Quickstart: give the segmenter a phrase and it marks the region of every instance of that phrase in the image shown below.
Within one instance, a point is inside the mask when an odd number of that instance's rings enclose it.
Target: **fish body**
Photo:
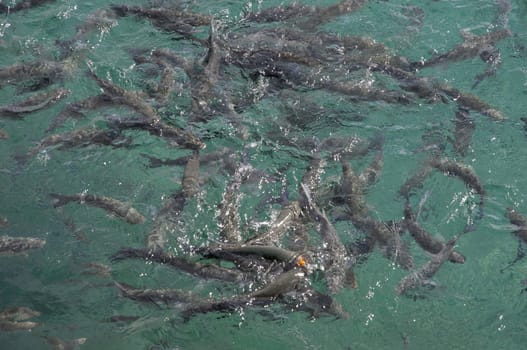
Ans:
[[[455,245],[458,237],[454,236],[450,241],[446,243],[439,253],[432,256],[430,260],[417,270],[404,277],[396,287],[396,292],[399,296],[405,294],[408,290],[416,288],[421,286],[435,275],[444,262],[448,260],[454,250]]]
[[[46,107],[51,104],[55,103],[69,94],[71,90],[60,88],[47,92],[41,93],[34,95],[27,99],[23,101],[11,104],[5,105],[0,105],[0,114],[12,114],[16,115],[26,113],[31,113],[37,111]]]
[[[445,244],[435,238],[415,221],[415,218],[407,203],[407,207],[405,209],[405,213],[404,226],[417,243],[422,248],[426,251],[433,254],[437,254],[444,248]],[[450,262],[459,263],[465,263],[465,257],[461,254],[455,251],[454,250],[449,258]]]
[[[327,287],[330,294],[337,294],[343,286],[345,275],[345,265],[346,251],[336,230],[323,211],[320,211],[313,201],[311,195],[307,186],[302,183],[300,186],[307,201],[309,210],[309,214],[313,221],[319,224],[318,230],[323,240],[328,251],[328,259],[327,259],[325,272]]]
[[[182,189],[183,193],[186,198],[191,198],[199,192],[200,184],[199,178],[200,162],[200,156],[198,152],[194,152],[192,156],[188,160],[185,167],[182,182]]]
[[[54,207],[59,207],[67,204],[71,202],[76,202],[81,204],[85,204],[103,209],[111,214],[122,218],[127,222],[133,224],[141,224],[145,222],[145,217],[128,204],[110,197],[83,193],[71,195],[52,194],[49,195],[54,199]]]
[[[250,244],[273,244],[278,245],[284,235],[294,222],[298,220],[301,214],[301,210],[300,205],[298,201],[291,201],[281,210],[278,216],[272,223],[269,228],[267,232],[264,232],[246,241],[245,243]]]
[[[501,40],[507,37],[511,36],[511,31],[505,28],[501,28],[480,36],[472,34],[466,31],[461,32],[464,42],[457,46],[453,49],[443,54],[435,56],[428,60],[423,62],[414,63],[414,67],[427,67],[447,62],[454,62],[469,59],[478,56],[483,50],[488,49],[489,46],[494,46]]]
[[[188,259],[168,254],[160,250],[153,251],[148,249],[128,248],[123,248],[110,258],[114,261],[118,261],[130,258],[138,258],[172,266],[182,271],[198,277],[215,279],[233,282],[240,282],[247,279],[247,276],[241,272],[233,269],[224,268],[216,265],[194,262]]]
[[[170,303],[196,303],[202,300],[192,292],[178,289],[136,289],[123,283],[115,282],[115,286],[119,289],[122,295],[130,299],[145,302],[162,302],[167,304]]]
[[[20,253],[23,253],[29,250],[42,248],[46,244],[46,240],[30,237],[13,237],[5,235],[0,236],[0,255],[8,255]]]

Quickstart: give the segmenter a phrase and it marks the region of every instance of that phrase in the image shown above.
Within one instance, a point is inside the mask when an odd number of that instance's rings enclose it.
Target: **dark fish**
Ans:
[[[336,17],[353,12],[361,8],[366,4],[366,0],[345,0],[333,5],[324,8],[316,7],[312,14],[308,19],[302,22],[297,24],[299,28],[306,30],[311,30],[316,28],[316,27],[329,22]]]
[[[293,269],[283,273],[260,289],[249,294],[219,301],[205,302],[191,306],[184,310],[183,315],[186,322],[193,316],[198,313],[221,312],[232,312],[240,308],[246,307],[263,306],[269,305],[276,301],[279,297],[296,289],[306,277],[304,272],[298,269]]]
[[[15,156],[19,161],[23,162],[34,156],[47,148],[54,146],[59,146],[59,149],[66,149],[75,147],[86,146],[94,144],[105,145],[110,145],[116,147],[126,146],[130,144],[131,140],[122,136],[114,131],[110,130],[102,130],[89,126],[60,134],[53,134],[46,137],[40,141],[38,145],[29,150],[26,154]]]
[[[240,282],[248,279],[246,275],[236,270],[224,268],[213,264],[203,264],[198,262],[194,262],[182,257],[167,254],[159,250],[153,251],[148,249],[128,248],[123,248],[111,257],[112,261],[118,261],[130,258],[138,258],[172,266],[182,271],[198,277],[216,279],[233,282]]]
[[[120,104],[123,104],[128,106],[148,119],[149,123],[155,123],[161,120],[156,111],[150,105],[145,102],[141,93],[126,90],[118,86],[107,80],[99,78],[92,70],[89,70],[87,75],[96,81],[99,86],[112,101],[116,101]]]
[[[444,247],[446,244],[434,238],[433,236],[417,223],[416,219],[409,206],[409,203],[406,203],[404,223],[404,227],[407,229],[410,234],[414,239],[418,245],[426,251],[433,254],[438,254]],[[461,254],[453,250],[452,253],[449,257],[449,261],[456,263],[465,263],[465,257]]]
[[[135,129],[144,130],[153,135],[165,138],[170,141],[174,141],[178,145],[191,149],[196,150],[204,149],[207,146],[195,134],[190,131],[171,125],[160,120],[156,121],[152,121],[147,118],[124,119],[116,117],[112,117],[108,119],[108,123],[111,128],[120,130],[131,129]]]
[[[285,272],[284,272],[278,276],[273,280],[269,282],[263,287],[253,292],[248,295],[249,298],[276,298],[294,290],[306,279],[306,273],[302,269],[298,268],[294,268],[290,270]]]
[[[429,162],[430,165],[435,168],[450,176],[455,176],[462,180],[466,185],[468,187],[478,194],[480,195],[480,211],[479,215],[482,216],[485,199],[485,190],[481,181],[477,175],[471,167],[453,160],[445,158],[441,159],[437,158],[432,158]]]
[[[470,115],[469,111],[461,107],[456,112],[454,138],[450,140],[453,145],[455,152],[464,157],[468,150],[471,145],[472,140],[472,136],[475,129],[475,124],[473,119]]]
[[[506,215],[509,220],[511,224],[518,226],[518,229],[512,232],[524,243],[527,243],[527,218],[515,209],[510,207],[506,209]]]
[[[179,217],[185,206],[186,198],[181,190],[174,194],[170,195],[164,202],[162,207],[154,219],[153,226],[147,237],[147,249],[154,251],[163,251],[169,235],[177,231],[180,226]]]
[[[9,83],[19,83],[19,82],[31,79],[45,79],[52,81],[62,77],[64,75],[65,69],[63,63],[54,61],[43,61],[45,60],[28,63],[19,63],[6,67],[0,68],[0,82]]]
[[[239,245],[221,244],[223,245],[209,247],[204,249],[204,253],[211,256],[215,256],[217,254],[221,254],[225,252],[233,254],[248,255],[252,255],[287,263],[297,263],[297,260],[301,257],[299,253],[287,250],[276,246],[256,245]]]
[[[478,56],[484,50],[488,49],[489,46],[494,46],[501,40],[507,37],[511,36],[511,30],[503,28],[478,36],[465,31],[460,32],[464,42],[448,52],[433,57],[428,60],[421,62],[416,62],[412,64],[415,68],[427,67],[447,62],[454,62],[469,59]]]
[[[190,291],[188,291],[177,289],[136,289],[123,283],[115,282],[115,285],[120,291],[123,296],[136,301],[157,303],[158,302],[162,302],[166,304],[171,303],[197,303],[201,301],[199,297]]]
[[[239,164],[237,169],[232,176],[231,180],[227,185],[224,191],[217,216],[218,225],[220,229],[219,233],[221,241],[225,243],[236,243],[241,241],[240,218],[238,210],[239,204],[241,197],[240,187],[252,170],[252,168],[245,164]]]
[[[4,255],[8,255],[20,253],[23,253],[31,249],[35,249],[42,248],[46,244],[46,240],[30,237],[13,237],[5,235],[0,236],[0,254]]]
[[[443,85],[438,86],[438,89],[446,94],[459,104],[459,105],[487,116],[492,119],[496,121],[502,121],[506,119],[502,112],[496,109],[485,102],[478,97],[469,93],[462,92],[458,89],[447,86],[443,84]]]
[[[55,103],[69,94],[70,90],[60,88],[47,92],[41,93],[34,95],[27,99],[22,101],[7,105],[0,105],[0,114],[15,115],[34,112],[44,108],[51,104]]]
[[[206,41],[193,35],[197,27],[209,25],[213,18],[209,15],[189,11],[178,6],[168,7],[149,7],[151,8],[137,6],[119,5],[111,5],[111,9],[119,16],[125,16],[131,14],[148,19],[155,26],[165,31],[180,34],[183,38],[206,45]]]
[[[173,159],[162,159],[156,158],[147,154],[141,154],[149,160],[149,163],[148,167],[153,168],[163,166],[185,166],[189,160],[194,155],[184,156],[179,158]],[[233,154],[235,152],[233,150],[227,147],[224,147],[217,150],[206,153],[201,153],[199,158],[200,164],[206,164],[222,160],[225,157]]]
[[[11,6],[0,3],[0,14],[5,13],[10,13],[17,12],[22,10],[31,9],[31,8],[45,4],[49,2],[55,2],[55,0],[22,0],[18,2],[13,1]]]
[[[103,209],[111,214],[122,218],[127,222],[133,224],[141,224],[145,222],[145,217],[129,204],[120,201],[109,197],[82,193],[71,195],[64,195],[51,193],[50,195],[54,200],[53,207],[58,207],[63,206],[71,202],[76,202],[80,204],[85,204]]]
[[[354,226],[366,233],[368,236],[368,245],[371,246],[374,242],[379,245],[384,256],[389,259],[396,262],[400,266],[405,269],[410,269],[414,267],[413,257],[410,253],[409,248],[401,239],[398,230],[392,229],[385,224],[374,219],[368,216],[364,217],[352,216],[351,220]]]
[[[164,105],[168,103],[169,98],[175,88],[176,83],[175,78],[175,73],[173,69],[169,66],[165,66],[161,73],[161,78],[158,85],[155,95],[156,102],[160,105]]]
[[[200,168],[200,154],[196,150],[188,160],[185,167],[182,182],[182,190],[185,198],[191,198],[199,192],[200,184],[199,174]]]
[[[404,183],[399,190],[399,194],[408,201],[412,192],[416,188],[422,188],[425,181],[432,172],[433,168],[426,161],[422,166],[418,168],[414,174],[409,178]]]
[[[330,294],[337,294],[343,286],[345,274],[345,269],[346,251],[336,230],[325,214],[326,213],[320,211],[313,201],[309,190],[307,186],[301,183],[300,187],[302,192],[302,196],[306,197],[308,213],[314,222],[319,224],[318,230],[324,242],[324,245],[328,252],[328,257],[325,268],[325,272],[327,287]]]
[[[408,290],[417,288],[423,285],[434,276],[444,262],[448,260],[454,250],[455,245],[458,237],[454,236],[450,241],[446,243],[439,253],[436,254],[426,263],[422,267],[403,278],[396,287],[395,290],[398,295],[406,294]]]
[[[118,322],[132,322],[137,320],[141,318],[140,316],[122,315],[114,315],[109,318],[108,321],[113,323]]]

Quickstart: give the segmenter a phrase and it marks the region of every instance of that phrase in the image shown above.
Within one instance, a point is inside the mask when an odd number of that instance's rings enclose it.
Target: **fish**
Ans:
[[[144,248],[123,248],[111,256],[111,261],[119,261],[130,258],[137,258],[169,265],[182,271],[198,277],[215,279],[232,282],[240,282],[249,279],[247,275],[239,271],[225,268],[211,264],[205,264],[191,261],[189,259],[168,254],[160,250],[151,250]]]
[[[53,348],[53,350],[78,350],[80,347],[80,345],[84,345],[87,340],[87,338],[80,338],[69,340],[63,340],[53,336],[49,337],[47,336],[43,336]]]
[[[144,130],[153,135],[165,138],[170,141],[174,141],[177,145],[194,150],[200,150],[205,148],[206,144],[200,140],[198,136],[188,130],[185,130],[164,122],[160,120],[156,121],[152,121],[147,118],[133,118],[125,119],[113,116],[107,119],[108,125],[113,129],[121,130],[130,129],[137,129]]]
[[[456,112],[456,117],[455,122],[454,139],[448,138],[453,145],[454,151],[458,154],[462,156],[466,156],[467,152],[471,145],[472,140],[472,136],[475,129],[475,125],[474,120],[470,115],[469,111],[461,106]]]
[[[385,224],[374,219],[369,216],[352,216],[351,221],[356,228],[366,233],[368,237],[368,247],[371,248],[375,241],[380,247],[382,252],[385,257],[396,262],[401,267],[405,269],[410,269],[414,268],[414,262],[408,246],[401,239],[398,230],[390,228]]]
[[[183,318],[187,322],[190,318],[198,313],[219,312],[232,312],[240,308],[251,306],[267,306],[275,302],[280,297],[285,294],[294,290],[301,282],[305,280],[305,273],[297,269],[292,269],[281,274],[272,281],[267,283],[264,287],[245,295],[225,299],[218,301],[207,301],[187,307],[183,312]]]
[[[167,241],[167,236],[176,231],[180,227],[179,217],[185,206],[186,199],[182,191],[178,191],[167,198],[164,202],[162,207],[154,219],[153,226],[147,237],[147,248],[152,251],[158,251],[162,252]]]
[[[153,303],[162,302],[166,304],[171,303],[181,303],[185,304],[192,303],[197,303],[201,301],[201,298],[193,293],[194,292],[178,289],[136,289],[124,283],[114,282],[115,285],[120,291],[123,296],[133,300],[145,302],[151,302]]]
[[[55,2],[55,0],[22,0],[18,2],[13,1],[11,6],[0,3],[0,14],[5,13],[12,13],[33,8],[34,7],[38,6],[51,2]]]
[[[15,307],[4,310],[0,312],[0,330],[5,331],[27,330],[31,330],[39,325],[38,323],[26,320],[31,318],[40,316],[40,312],[31,309],[27,307]]]
[[[312,221],[319,224],[318,230],[324,242],[324,245],[328,252],[328,257],[325,268],[326,285],[330,294],[337,294],[343,286],[345,274],[345,269],[346,251],[336,230],[323,211],[320,211],[313,201],[309,189],[305,184],[301,183],[300,187],[303,193],[302,194],[306,199],[308,204],[307,208]]]
[[[4,140],[9,138],[9,134],[4,130],[0,128],[0,140]]]
[[[72,202],[76,202],[80,204],[85,204],[103,209],[109,213],[118,217],[122,218],[127,222],[131,224],[142,224],[146,221],[145,217],[129,204],[120,201],[110,197],[105,196],[82,193],[70,195],[66,195],[51,193],[48,195],[54,199],[53,206],[56,208]]]
[[[96,81],[96,82],[103,91],[112,101],[116,101],[120,104],[128,106],[146,118],[151,123],[155,123],[161,121],[161,120],[154,108],[145,102],[141,93],[134,91],[129,91],[105,79],[99,78],[92,70],[88,70],[87,75]]]
[[[448,260],[454,250],[455,245],[459,236],[454,236],[451,240],[446,243],[440,252],[432,256],[430,260],[418,269],[403,278],[396,287],[395,291],[397,295],[405,295],[409,290],[417,288],[423,285],[435,275],[444,262]]]
[[[480,196],[480,201],[479,206],[480,208],[479,217],[483,217],[483,208],[484,208],[486,192],[480,179],[475,172],[472,167],[450,159],[446,158],[440,159],[436,157],[432,157],[428,162],[431,166],[441,171],[447,175],[451,176],[455,176],[462,180],[467,186]]]
[[[416,188],[422,188],[425,181],[433,171],[433,167],[428,164],[428,162],[425,162],[419,167],[411,177],[407,179],[403,185],[402,185],[397,193],[408,201],[409,200],[413,190]]]
[[[445,84],[441,84],[436,88],[442,92],[449,96],[460,105],[468,109],[473,110],[483,115],[488,116],[491,120],[498,121],[503,121],[508,118],[499,110],[491,106],[487,103],[482,100],[478,97],[474,95],[469,93],[463,92],[455,88],[448,86]]]
[[[467,31],[461,31],[461,35],[464,41],[459,45],[445,53],[434,56],[427,60],[412,63],[411,66],[417,69],[428,67],[447,62],[456,62],[472,58],[478,56],[484,50],[488,50],[488,46],[495,46],[499,41],[512,35],[512,33],[509,29],[503,28],[499,28],[495,30],[482,35],[475,35]]]
[[[182,181],[182,191],[185,198],[191,198],[199,192],[200,186],[199,174],[200,168],[200,154],[196,150],[188,160],[185,167],[183,176]]]
[[[158,105],[166,105],[168,102],[170,96],[174,90],[176,85],[174,69],[169,66],[165,66],[162,71],[160,80],[155,93],[155,98]]]
[[[38,323],[30,321],[19,321],[15,322],[15,321],[0,320],[0,330],[5,331],[27,330],[31,330],[39,325]]]
[[[252,255],[287,263],[297,263],[301,257],[300,253],[287,250],[276,246],[264,245],[249,245],[245,244],[241,245],[221,244],[220,245],[208,247],[201,251],[208,256],[213,256],[220,255],[223,253],[227,253],[243,255]]]
[[[165,31],[179,34],[184,38],[201,44],[206,46],[206,41],[199,38],[194,35],[195,27],[209,25],[213,17],[210,15],[192,12],[179,6],[166,7],[149,7],[133,6],[113,4],[110,7],[117,15],[122,17],[131,14],[148,19],[153,25]]]
[[[148,168],[154,168],[162,166],[185,166],[194,153],[190,155],[181,157],[174,159],[160,159],[147,154],[141,154],[149,160]],[[222,147],[217,150],[206,153],[200,153],[199,158],[200,164],[206,164],[222,160],[225,157],[233,154],[235,152],[230,148],[226,147]]]
[[[58,88],[50,91],[37,94],[32,96],[25,100],[11,104],[5,105],[0,105],[0,115],[17,115],[34,112],[44,108],[51,104],[52,104],[67,96],[71,91],[67,89],[62,88]]]
[[[47,148],[54,146],[59,146],[58,149],[67,149],[75,147],[83,147],[94,144],[105,145],[110,145],[114,147],[126,147],[131,143],[131,139],[122,136],[114,130],[103,130],[88,126],[60,134],[52,134],[42,139],[36,146],[32,148],[25,154],[15,156],[16,160],[22,163],[26,161]]]
[[[40,312],[31,309],[27,307],[12,307],[14,308],[5,309],[0,312],[0,320],[4,320],[21,321],[27,320],[27,319],[40,316]]]
[[[21,253],[24,253],[29,250],[34,249],[40,249],[46,244],[46,240],[38,238],[30,237],[13,237],[6,235],[2,235],[4,236],[0,236],[0,255],[9,255]]]
[[[219,208],[217,216],[218,225],[220,229],[219,235],[222,242],[225,243],[236,243],[241,241],[240,218],[238,210],[239,204],[241,197],[240,187],[253,169],[247,164],[239,164],[235,172],[232,176],[230,181],[225,188]]]
[[[300,203],[297,201],[292,201],[285,205],[282,209],[275,220],[271,224],[267,231],[257,235],[245,241],[246,244],[279,244],[282,238],[289,229],[293,223],[299,219],[301,215]]]
[[[502,272],[506,269],[512,266],[519,261],[525,257],[525,244],[527,244],[527,218],[515,209],[507,206],[505,216],[509,219],[510,223],[518,227],[518,229],[514,230],[513,233],[519,240],[519,243],[516,258],[512,261],[504,268],[500,270]]]
[[[315,11],[313,11],[309,17],[304,21],[296,24],[298,27],[307,30],[312,30],[321,25],[329,22],[336,17],[356,11],[363,7],[366,3],[366,0],[345,0],[337,3],[333,5],[326,7],[315,7]]]
[[[410,234],[414,239],[418,245],[426,251],[432,254],[437,254],[444,248],[445,244],[435,238],[428,232],[422,227],[418,224],[414,215],[412,212],[408,202],[407,201],[405,208],[404,227]],[[454,250],[448,258],[452,262],[461,264],[465,262],[466,258],[461,254]]]
[[[31,79],[45,79],[52,82],[63,77],[66,69],[63,63],[55,61],[41,60],[42,61],[37,61],[25,63],[17,63],[10,66],[2,67],[0,69],[0,82],[12,84],[17,83]]]

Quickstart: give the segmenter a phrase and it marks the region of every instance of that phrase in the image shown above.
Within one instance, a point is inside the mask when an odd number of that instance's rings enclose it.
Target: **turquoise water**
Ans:
[[[167,145],[167,141],[140,131],[125,131],[133,142],[127,149],[94,145],[64,150],[48,148],[21,166],[12,157],[25,153],[47,135],[45,130],[65,105],[100,93],[100,88],[85,73],[89,64],[100,76],[130,90],[146,90],[148,77],[140,72],[129,53],[130,49],[169,48],[188,58],[204,58],[205,48],[161,30],[134,16],[119,18],[112,27],[96,29],[87,36],[87,52],[66,77],[52,86],[69,88],[71,94],[49,107],[17,119],[0,117],[0,126],[10,137],[0,140],[0,216],[9,220],[9,227],[0,228],[0,235],[31,236],[46,239],[45,248],[16,256],[0,256],[0,310],[23,305],[41,313],[31,320],[40,324],[31,331],[0,332],[0,349],[52,349],[45,337],[67,339],[87,338],[81,349],[424,349],[522,349],[527,339],[527,293],[521,293],[527,273],[526,260],[500,272],[517,254],[518,241],[504,211],[510,206],[527,216],[524,190],[527,186],[527,137],[523,123],[527,76],[527,6],[523,0],[511,0],[506,26],[514,34],[498,43],[502,61],[496,72],[472,89],[475,77],[487,68],[479,56],[423,69],[418,75],[428,76],[475,95],[507,116],[505,121],[496,121],[471,110],[476,125],[469,150],[464,157],[455,153],[447,137],[453,137],[456,102],[432,103],[416,98],[404,105],[373,101],[356,101],[335,92],[300,88],[288,95],[272,91],[239,113],[249,130],[249,139],[239,140],[233,127],[220,117],[206,124],[189,124],[191,100],[188,78],[182,70],[176,70],[176,87],[167,105],[158,109],[162,118],[195,131],[206,143],[204,154],[227,146],[239,155],[246,146],[252,167],[286,177],[291,198],[296,198],[299,183],[305,171],[310,150],[301,147],[301,141],[286,145],[281,134],[289,140],[349,136],[366,139],[380,132],[384,138],[384,166],[378,181],[366,192],[367,203],[376,219],[384,221],[401,219],[405,202],[396,192],[427,157],[422,145],[431,138],[445,147],[444,156],[471,166],[480,178],[487,193],[483,219],[476,221],[476,230],[460,237],[455,248],[467,257],[464,265],[444,264],[434,278],[438,287],[420,292],[416,298],[396,295],[393,288],[408,273],[374,250],[365,261],[355,267],[358,289],[344,289],[335,297],[351,315],[347,320],[324,316],[313,320],[304,312],[290,312],[278,304],[265,313],[251,307],[229,315],[210,313],[182,323],[179,306],[158,307],[123,298],[112,281],[126,282],[137,288],[180,288],[218,297],[244,292],[242,286],[198,279],[166,266],[135,260],[111,263],[110,256],[123,246],[143,247],[155,217],[166,197],[180,189],[183,166],[149,167],[145,154],[164,159],[188,155],[191,151]],[[480,35],[499,27],[495,0],[463,1],[443,0],[422,2],[392,1],[370,1],[356,12],[339,16],[318,28],[328,32],[369,37],[414,62],[448,50],[461,43],[460,29]],[[52,60],[60,57],[55,41],[73,38],[77,26],[97,9],[109,6],[103,1],[57,1],[25,11],[0,16],[0,67],[43,59]],[[414,206],[429,191],[418,222],[438,238],[447,242],[474,217],[473,206],[479,199],[458,179],[434,172],[412,198]],[[219,240],[216,212],[230,178],[217,164],[203,164],[200,170],[205,182],[197,196],[187,203],[177,229],[169,238],[167,249],[185,255],[190,247]],[[108,196],[130,203],[148,218],[143,225],[131,225],[94,207],[74,204],[54,209],[49,193],[77,194],[84,191]],[[225,30],[242,33],[257,25],[239,22],[243,10],[269,7],[293,2],[261,1],[185,1],[190,10],[219,17]],[[245,236],[257,206],[265,195],[279,196],[281,181],[242,185],[240,211]],[[62,133],[84,126],[104,127],[107,114],[132,115],[124,106],[87,111],[84,120],[70,119],[55,132]],[[240,99],[248,90],[256,96],[261,90],[231,66],[223,65],[219,84]],[[350,80],[362,80],[400,91],[396,81],[384,75],[359,71],[344,77]],[[323,185],[340,180],[340,163],[325,152],[327,163],[322,176]],[[343,241],[351,242],[362,234],[348,221],[333,222]],[[21,86],[1,84],[0,106],[22,98]],[[110,277],[85,274],[88,263],[101,263],[111,268]],[[405,234],[417,267],[430,257]],[[138,316],[137,321],[114,323],[107,320],[114,315]],[[350,162],[358,172],[366,167],[372,154]],[[259,210],[258,220],[268,220],[276,205]],[[308,5],[327,6],[335,1],[305,1]],[[314,287],[323,291],[325,282],[312,277]],[[197,37],[207,38],[208,28],[200,26]],[[287,106],[296,111],[295,117],[286,118]],[[65,223],[70,219],[75,225],[73,232]],[[147,5],[142,0],[127,4]],[[318,112],[307,109],[311,103]]]

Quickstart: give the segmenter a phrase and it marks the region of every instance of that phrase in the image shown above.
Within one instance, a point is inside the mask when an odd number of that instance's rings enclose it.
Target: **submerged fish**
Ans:
[[[0,105],[0,114],[15,115],[34,112],[44,108],[51,104],[55,103],[69,94],[70,90],[62,88],[60,88],[47,92],[40,93],[32,96],[25,100],[18,102],[10,104],[4,105]]]
[[[145,217],[129,204],[120,201],[109,197],[82,193],[71,195],[64,195],[52,193],[50,195],[54,200],[54,207],[59,207],[67,204],[71,202],[77,202],[80,204],[85,204],[101,208],[112,214],[122,218],[129,223],[134,224],[141,224],[145,222]]]
[[[7,309],[0,312],[0,330],[5,331],[30,330],[35,327],[39,325],[37,322],[26,321],[27,319],[40,316],[40,312],[32,310],[26,307],[15,307],[13,308]]]
[[[458,238],[456,235],[451,240],[444,245],[440,252],[432,256],[432,258],[420,268],[403,278],[396,287],[395,290],[398,295],[406,294],[407,291],[421,286],[435,275],[443,263],[449,259],[453,251]]]
[[[8,255],[27,252],[27,250],[34,249],[42,248],[47,242],[43,239],[36,238],[30,237],[13,237],[5,235],[0,237],[0,255]]]

